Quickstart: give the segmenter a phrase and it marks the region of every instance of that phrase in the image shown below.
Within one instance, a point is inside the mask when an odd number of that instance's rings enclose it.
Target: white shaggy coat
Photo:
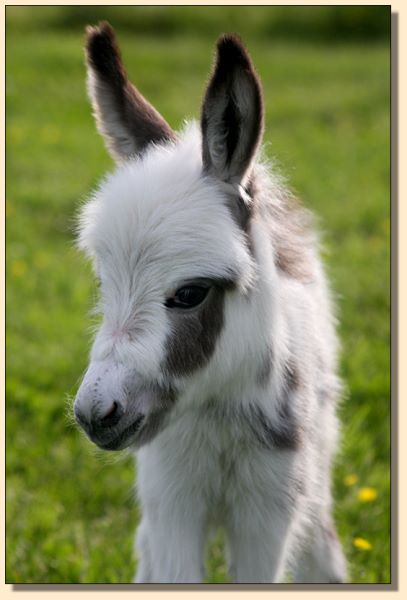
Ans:
[[[137,140],[114,172],[106,177],[81,212],[79,244],[91,257],[101,284],[101,308],[104,319],[93,345],[90,364],[74,405],[79,422],[98,445],[108,448],[137,447],[137,486],[142,515],[137,534],[138,572],[135,580],[140,583],[194,583],[203,581],[205,548],[212,533],[221,526],[225,532],[231,581],[242,583],[281,582],[289,573],[295,582],[343,582],[346,577],[345,563],[331,516],[330,467],[339,432],[334,406],[341,387],[336,375],[337,346],[329,292],[312,230],[292,233],[302,259],[297,277],[279,265],[278,252],[284,253],[284,240],[290,237],[289,211],[285,212],[285,190],[269,165],[259,160],[255,144],[245,152],[251,133],[247,128],[237,145],[240,158],[224,159],[223,134],[215,140],[217,115],[205,132],[194,122],[174,137],[163,131],[163,140],[145,145]],[[204,363],[193,369],[171,371],[165,359],[176,336],[189,335],[165,303],[183,284],[198,277],[221,282],[233,274],[234,285],[223,292],[222,319],[213,348]],[[144,425],[124,437],[120,423],[148,422],[151,414],[166,414],[145,442],[141,440]],[[96,80],[100,94],[109,81],[98,72],[97,59],[90,46],[91,96],[97,112]],[[246,206],[256,205],[245,228],[240,226],[229,206],[237,194]],[[108,125],[104,120],[104,136],[114,136],[114,121],[121,119],[113,98],[102,110],[113,113]],[[244,96],[239,106],[239,93],[233,91],[238,109],[251,102],[251,78],[239,86]],[[111,42],[112,34],[106,25],[89,33],[91,42],[97,35]],[[208,146],[213,168],[205,171],[204,136],[213,136]],[[123,138],[124,123],[120,124],[115,156]],[[216,172],[216,155],[224,161]],[[250,194],[248,178],[257,190]],[[120,433],[120,444],[111,432]],[[271,223],[274,214],[284,216]]]

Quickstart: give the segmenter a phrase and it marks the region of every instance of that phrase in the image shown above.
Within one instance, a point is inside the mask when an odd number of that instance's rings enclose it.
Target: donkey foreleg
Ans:
[[[315,523],[312,531],[297,558],[296,565],[294,569],[294,583],[345,583],[347,579],[346,561],[338,539],[333,520],[329,514],[321,514],[319,522]]]
[[[139,562],[135,582],[140,583],[201,583],[203,576],[203,549],[202,538],[198,523],[192,521],[182,517],[168,514],[166,520],[161,513],[156,521],[143,517],[137,537],[137,548],[139,556]]]
[[[235,583],[272,583],[281,581],[285,573],[286,563],[291,535],[292,516],[288,510],[270,512],[264,520],[254,509],[243,522],[236,524],[229,534],[230,576]]]
[[[152,559],[149,539],[148,524],[147,519],[143,519],[140,524],[137,531],[135,548],[138,561],[136,574],[134,579],[134,583],[151,583],[153,575],[152,570]]]

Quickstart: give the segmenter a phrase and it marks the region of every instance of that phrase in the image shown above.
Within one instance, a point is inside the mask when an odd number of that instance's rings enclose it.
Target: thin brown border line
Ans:
[[[232,584],[227,583],[221,584],[206,583],[194,584],[145,584],[125,583],[121,584],[89,583],[35,583],[10,583],[13,591],[103,591],[155,591],[159,590],[176,591],[242,590],[310,591],[398,591],[399,577],[398,560],[399,556],[398,521],[398,496],[394,493],[398,488],[398,400],[399,396],[398,367],[398,245],[399,238],[398,229],[398,204],[399,196],[398,173],[399,142],[398,131],[398,95],[399,91],[398,78],[399,54],[399,13],[394,11],[391,15],[390,38],[390,135],[391,139],[390,150],[390,203],[391,236],[390,273],[390,287],[391,305],[390,309],[391,331],[390,362],[391,375],[390,456],[391,465],[390,544],[390,583],[299,584]],[[20,6],[4,4],[4,17],[8,6]],[[382,4],[387,7],[391,10],[392,4]]]
[[[17,592],[44,591],[134,591],[146,592],[151,591],[197,591],[205,592],[214,590],[229,591],[246,591],[250,590],[257,591],[284,591],[288,592],[299,591],[314,591],[318,592],[329,591],[337,592],[346,591],[395,591],[398,589],[392,584],[375,583],[323,584],[232,584],[225,583],[223,584],[217,583],[213,584],[209,583],[197,584],[129,584],[12,584],[12,590]]]

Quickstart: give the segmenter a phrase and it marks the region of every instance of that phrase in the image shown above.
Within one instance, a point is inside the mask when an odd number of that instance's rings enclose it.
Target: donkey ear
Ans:
[[[203,104],[201,122],[203,145],[202,149],[204,169],[226,181],[241,182],[249,168],[262,135],[263,125],[263,107],[261,86],[247,51],[237,36],[227,35],[220,38],[217,44],[217,57],[213,73],[207,88]]]
[[[134,155],[140,155],[149,143],[175,139],[175,135],[170,127],[163,118],[129,81],[121,59],[120,51],[117,45],[113,29],[107,22],[103,22],[97,27],[87,27],[86,32],[86,57],[88,72],[88,91],[92,104],[97,125],[99,131],[105,139],[108,148],[113,158],[119,161]]]

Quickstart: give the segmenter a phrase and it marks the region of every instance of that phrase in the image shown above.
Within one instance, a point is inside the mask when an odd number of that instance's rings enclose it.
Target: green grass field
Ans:
[[[75,214],[82,199],[112,164],[95,129],[86,95],[82,47],[84,14],[68,28],[46,23],[46,9],[8,8],[7,13],[7,446],[7,581],[18,583],[131,582],[135,566],[131,548],[139,515],[133,494],[134,468],[130,455],[112,455],[96,450],[72,424],[69,405],[86,366],[93,323],[89,313],[97,292],[87,262],[73,247]],[[389,47],[387,39],[366,41],[307,41],[307,35],[272,38],[263,27],[261,36],[256,35],[256,24],[265,23],[271,8],[236,8],[231,22],[247,43],[264,84],[267,112],[266,142],[269,155],[277,158],[296,193],[318,214],[325,241],[325,261],[337,298],[342,346],[342,374],[348,390],[340,411],[343,423],[343,440],[333,477],[338,527],[348,560],[352,582],[390,582],[390,481],[389,458],[390,369],[389,274],[390,255],[389,134]],[[190,13],[182,31],[165,35],[150,25],[146,34],[141,25],[136,36],[123,27],[117,30],[127,67],[135,83],[177,129],[185,117],[198,117],[202,93],[212,59],[213,45],[219,33],[230,29],[230,14],[216,7],[210,21],[201,29],[199,8]],[[227,582],[220,537],[208,555],[208,582]],[[182,8],[165,16],[179,26]]]

